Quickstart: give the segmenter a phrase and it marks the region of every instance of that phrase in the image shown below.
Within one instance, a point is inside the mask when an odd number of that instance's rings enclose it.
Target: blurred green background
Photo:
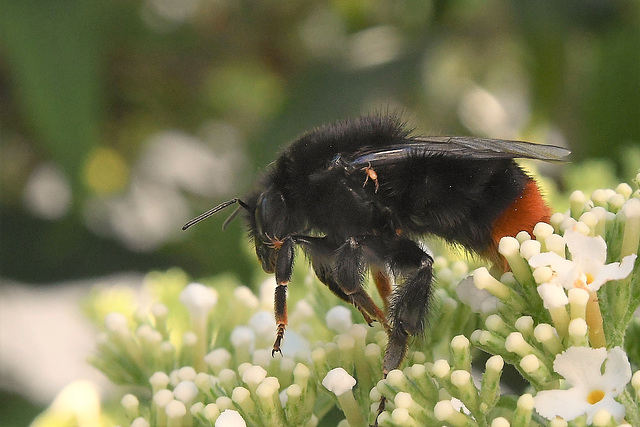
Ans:
[[[458,134],[523,139],[568,146],[573,152],[573,163],[595,158],[609,159],[603,174],[628,180],[637,173],[640,136],[640,1],[630,0],[512,0],[474,1],[432,0],[343,1],[147,0],[0,0],[0,278],[36,286],[127,271],[141,272],[178,266],[194,277],[232,270],[247,282],[255,266],[247,251],[240,220],[221,232],[222,217],[182,232],[180,226],[194,215],[226,199],[244,194],[284,144],[309,128],[332,120],[374,112],[398,112],[423,134]]]

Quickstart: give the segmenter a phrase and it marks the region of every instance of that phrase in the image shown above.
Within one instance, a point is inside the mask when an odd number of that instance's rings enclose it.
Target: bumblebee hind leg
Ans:
[[[383,361],[383,373],[386,377],[388,372],[399,367],[405,357],[409,336],[418,335],[424,331],[425,323],[431,296],[431,286],[433,277],[432,270],[433,259],[414,242],[407,239],[398,239],[391,248],[390,256],[392,270],[406,278],[402,286],[396,287],[391,299],[389,315],[391,330],[389,334],[389,340]]]
[[[391,297],[392,291],[392,283],[390,278],[388,274],[381,268],[375,265],[372,265],[371,269],[374,282],[376,285],[379,294],[382,300],[384,305],[384,310],[387,314],[389,310],[389,302]]]

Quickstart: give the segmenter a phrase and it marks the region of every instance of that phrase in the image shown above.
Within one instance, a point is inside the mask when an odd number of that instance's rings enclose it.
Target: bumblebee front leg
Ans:
[[[274,297],[274,310],[277,327],[276,337],[272,351],[272,357],[277,351],[282,355],[281,344],[288,321],[287,314],[286,294],[288,284],[291,278],[294,260],[294,239],[291,237],[287,237],[283,241],[278,254],[275,271],[276,285]]]

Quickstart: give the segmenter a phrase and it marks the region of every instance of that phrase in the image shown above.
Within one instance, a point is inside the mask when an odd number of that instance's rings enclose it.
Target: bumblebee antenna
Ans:
[[[222,226],[222,230],[226,230],[226,229],[231,221],[236,217],[239,211],[242,206],[238,206],[230,215],[224,222]]]
[[[231,215],[225,222],[223,229],[225,228],[232,219],[236,216],[239,209],[241,207],[248,210],[249,206],[238,198],[233,198],[233,199],[226,201],[188,221],[182,228],[182,230],[185,230],[197,223],[213,215],[232,204],[237,203],[240,205]]]

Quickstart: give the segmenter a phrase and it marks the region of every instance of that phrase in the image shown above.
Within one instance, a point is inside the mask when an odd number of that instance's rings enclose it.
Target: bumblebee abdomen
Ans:
[[[533,179],[529,179],[526,184],[524,189],[520,196],[516,197],[513,201],[492,224],[492,239],[496,248],[502,236],[514,236],[521,231],[525,231],[532,235],[534,226],[539,222],[547,222],[550,220],[551,210],[543,198],[537,184]]]
[[[515,215],[506,222],[496,223],[506,209],[522,196],[530,179],[517,165],[513,160],[497,160],[491,161],[448,159],[438,159],[432,162],[427,159],[421,163],[416,161],[404,173],[410,176],[400,176],[396,188],[401,185],[405,185],[405,193],[397,199],[397,205],[394,209],[402,220],[403,226],[413,233],[435,235],[451,242],[458,243],[475,252],[482,253],[494,244],[494,223],[498,226],[499,233],[510,232],[523,218]],[[385,175],[379,172],[380,180],[384,183]]]

